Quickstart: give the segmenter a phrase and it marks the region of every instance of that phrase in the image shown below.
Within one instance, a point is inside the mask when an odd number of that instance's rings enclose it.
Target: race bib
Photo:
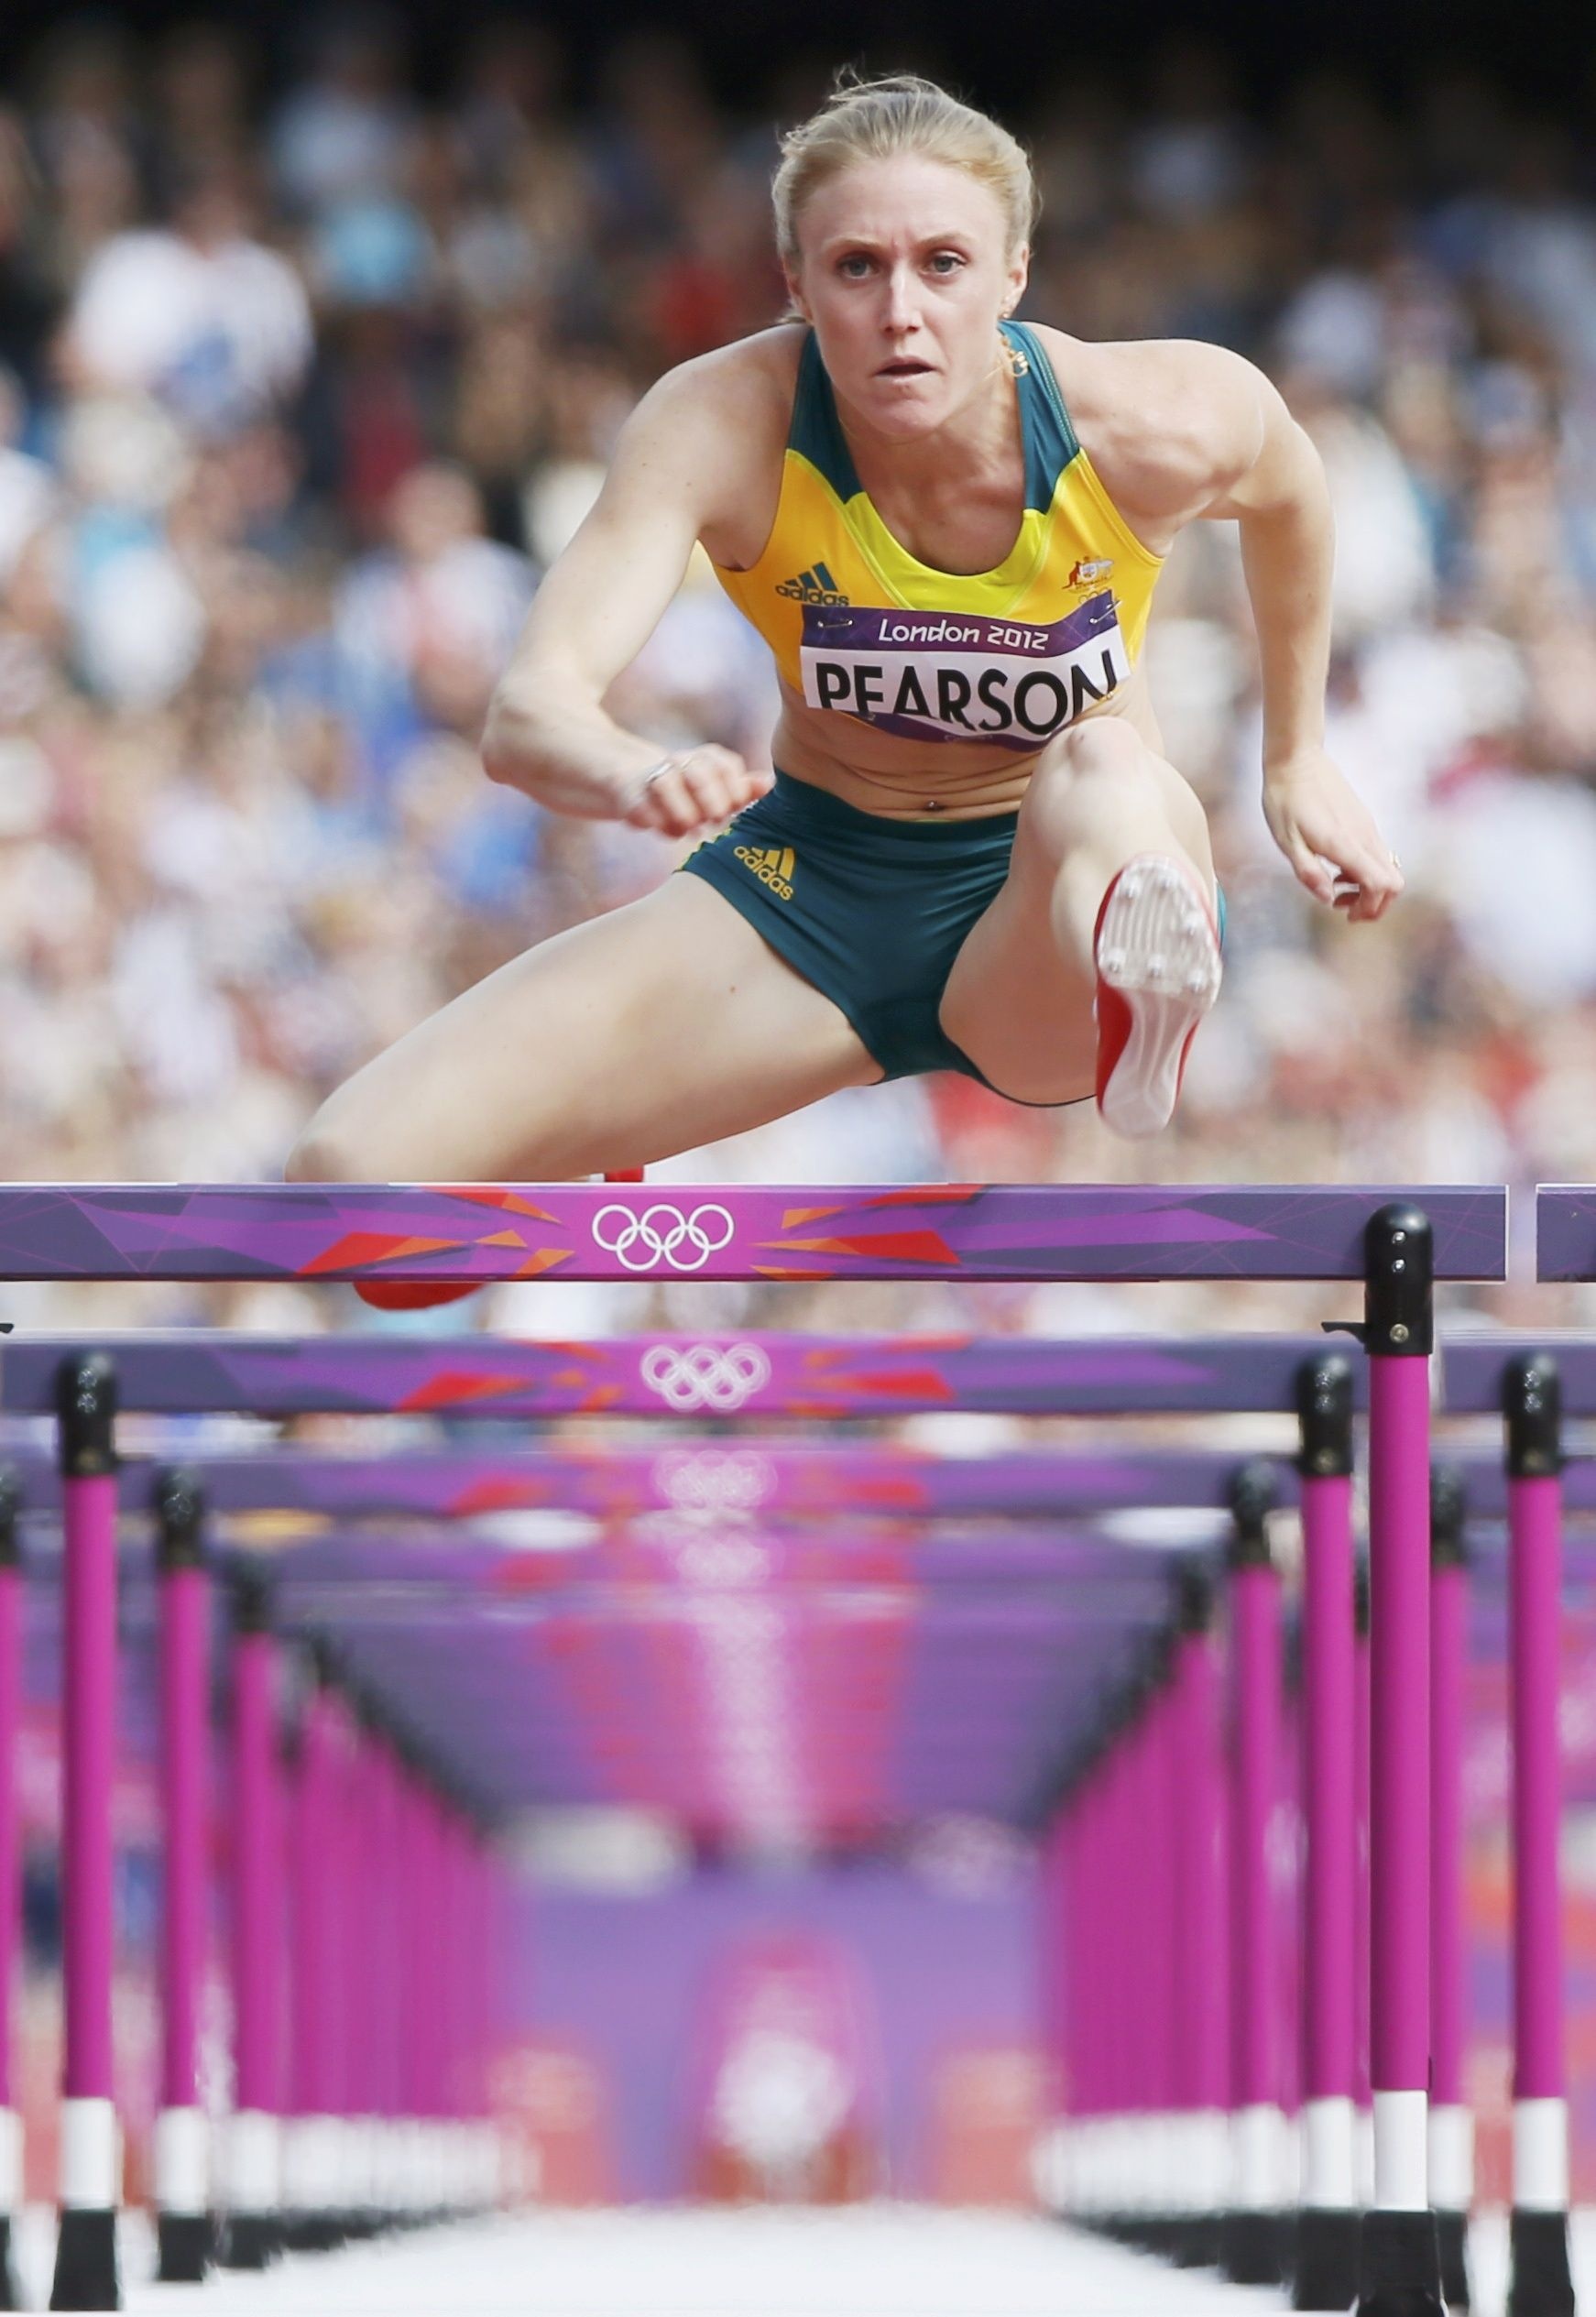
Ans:
[[[805,605],[800,651],[804,700],[814,708],[847,713],[890,732],[919,739],[976,738],[1032,751],[1129,679],[1130,664],[1112,594],[1104,590],[1051,625],[970,615]]]

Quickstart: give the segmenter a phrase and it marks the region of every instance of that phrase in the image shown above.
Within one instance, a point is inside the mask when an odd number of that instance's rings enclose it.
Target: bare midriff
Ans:
[[[1017,810],[1040,760],[1081,724],[1107,716],[1125,717],[1156,752],[1162,749],[1143,672],[1138,665],[1129,683],[1040,749],[1022,753],[1011,749],[954,740],[933,744],[911,743],[877,731],[858,718],[814,708],[782,683],[782,706],[772,742],[772,760],[782,771],[828,791],[857,809],[887,817],[910,819],[984,817]]]

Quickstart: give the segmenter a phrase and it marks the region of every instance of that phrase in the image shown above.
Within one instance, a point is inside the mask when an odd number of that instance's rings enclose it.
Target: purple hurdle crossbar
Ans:
[[[64,1590],[62,1896],[63,1900],[64,2052],[60,2224],[51,2309],[104,2310],[120,2307],[115,2231],[119,2191],[118,2130],[113,2098],[112,1994],[114,1950],[112,1798],[115,1765],[117,1557],[115,1448],[115,1379],[113,1365],[101,1354],[63,1361],[57,1378],[63,1502]]]
[[[199,2013],[205,1962],[210,1581],[204,1564],[202,1495],[191,1473],[171,1470],[159,1475],[155,1492],[160,1594],[160,1764],[164,1865],[161,1922],[162,2071],[155,2148],[159,2279],[163,2281],[202,2282],[213,2256],[208,2125],[198,2093]]]
[[[244,1563],[234,1569],[234,1634],[232,1657],[232,1971],[235,2021],[235,2107],[227,2122],[223,2260],[230,2268],[263,2268],[281,2248],[281,2170],[282,1901],[279,1776],[270,1590],[261,1570]]]
[[[1467,2221],[1473,2190],[1473,2127],[1464,2089],[1467,2027],[1463,1793],[1468,1638],[1468,1586],[1465,1561],[1463,1486],[1457,1471],[1439,1466],[1431,1477],[1431,1567],[1432,2017],[1429,2135],[1429,2195],[1437,2214],[1444,2297],[1449,2308],[1467,2308],[1471,2300],[1467,2255]]]
[[[12,1998],[19,1951],[21,1921],[21,1850],[17,1748],[22,1706],[22,1589],[18,1536],[18,1492],[11,1475],[0,1469],[0,2306],[14,2308],[19,2304],[12,2261],[12,2219],[22,2200],[22,2123],[14,2103],[11,2039]]]
[[[1347,2310],[1356,2296],[1358,2240],[1355,2132],[1356,2053],[1356,1817],[1354,1789],[1354,1558],[1352,1531],[1352,1371],[1344,1357],[1329,1352],[1305,1365],[1299,1386],[1301,1502],[1303,1531],[1302,1649],[1302,1773],[1306,1844],[1302,2006],[1303,2038],[1302,2191],[1292,2304],[1297,2310]]]
[[[1232,1745],[1230,1834],[1231,2074],[1232,2184],[1221,2237],[1221,2266],[1235,2283],[1278,2284],[1282,2272],[1281,2160],[1284,2131],[1276,2042],[1274,1934],[1269,1847],[1279,1779],[1282,1675],[1279,1576],[1271,1559],[1266,1520],[1274,1500],[1273,1475],[1265,1469],[1248,1467],[1239,1475],[1232,1501],[1234,1520],[1230,1586],[1232,1673]]]
[[[1098,1338],[1075,1344],[1019,1338],[818,1336],[766,1334],[624,1336],[585,1342],[511,1340],[482,1337],[328,1336],[301,1339],[148,1336],[103,1339],[117,1367],[121,1406],[133,1412],[279,1414],[363,1412],[520,1419],[576,1415],[639,1415],[698,1424],[707,1417],[875,1419],[947,1410],[1005,1414],[1176,1413],[1291,1409],[1296,1370],[1317,1348],[1314,1337]],[[9,1343],[0,1354],[0,1412],[22,1415],[48,1411],[64,1345],[44,1339]]]
[[[511,1282],[552,1274],[574,1280],[927,1278],[1066,1280],[1197,1277],[1362,1278],[1370,1219],[1403,1193],[1381,1188],[1096,1186],[736,1186],[563,1185],[518,1186],[46,1186],[0,1189],[0,1278]],[[1424,1192],[1440,1276],[1483,1277],[1501,1261],[1505,1200],[1502,1190],[1437,1186]]]
[[[753,1514],[801,1521],[847,1514],[912,1519],[1054,1516],[1163,1507],[1223,1508],[1238,1459],[1232,1452],[1139,1448],[1124,1454],[1052,1451],[946,1457],[895,1444],[792,1444],[755,1438],[640,1448],[607,1442],[601,1448],[561,1447],[499,1452],[452,1449],[362,1457],[285,1448],[268,1455],[199,1458],[192,1464],[213,1512],[220,1515],[267,1510],[353,1518],[409,1514],[459,1520],[511,1510],[557,1509],[612,1520],[659,1511]],[[10,1459],[30,1513],[51,1510],[57,1494],[46,1458],[23,1450]],[[128,1460],[120,1475],[123,1509],[142,1509],[148,1494],[149,1467]]]
[[[1561,1807],[1558,1721],[1560,1692],[1561,1409],[1558,1364],[1547,1356],[1534,1354],[1511,1361],[1503,1379],[1509,1487],[1514,1874],[1514,2187],[1512,2224],[1511,2317],[1572,2317],[1574,2300],[1569,2257],[1569,2131],[1562,2049],[1563,1985],[1558,1851]]]

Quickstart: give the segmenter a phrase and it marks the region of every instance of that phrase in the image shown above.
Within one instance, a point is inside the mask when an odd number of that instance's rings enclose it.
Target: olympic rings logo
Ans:
[[[719,1415],[737,1412],[770,1381],[771,1372],[770,1359],[759,1346],[745,1341],[724,1347],[710,1343],[698,1343],[683,1350],[665,1344],[652,1346],[643,1356],[640,1372],[644,1385],[660,1395],[673,1411],[685,1414],[705,1410]]]
[[[700,1270],[710,1256],[729,1245],[735,1228],[730,1213],[719,1204],[702,1204],[686,1216],[672,1203],[654,1203],[639,1214],[617,1202],[602,1208],[593,1219],[593,1236],[600,1249],[614,1255],[628,1271],[641,1273],[664,1262],[678,1273]]]
[[[775,1475],[765,1457],[734,1450],[730,1452],[669,1450],[657,1460],[655,1470],[658,1486],[672,1505],[680,1510],[721,1514],[747,1514],[764,1503],[773,1490]]]

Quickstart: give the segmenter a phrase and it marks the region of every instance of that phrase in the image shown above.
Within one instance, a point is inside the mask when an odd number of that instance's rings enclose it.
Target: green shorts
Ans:
[[[783,959],[839,1008],[888,1079],[949,1068],[985,1082],[981,1072],[941,1028],[937,1012],[952,967],[969,932],[999,891],[1008,873],[1018,816],[1014,811],[979,819],[900,821],[860,811],[825,790],[778,771],[772,792],[744,810],[721,835],[701,845],[682,866],[719,891]]]
[[[827,792],[778,771],[771,792],[743,811],[721,835],[702,844],[681,867],[718,890],[785,961],[838,1007],[888,1079],[949,1069],[990,1085],[975,1063],[946,1034],[938,1017],[943,993],[964,941],[1006,880],[1015,836],[1018,811],[977,819],[901,821],[860,811]],[[1225,922],[1222,892],[1218,899],[1221,943]]]

